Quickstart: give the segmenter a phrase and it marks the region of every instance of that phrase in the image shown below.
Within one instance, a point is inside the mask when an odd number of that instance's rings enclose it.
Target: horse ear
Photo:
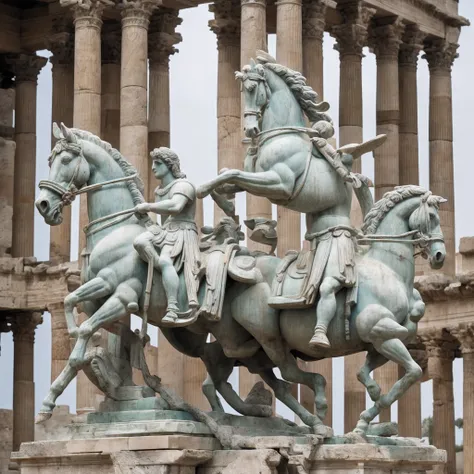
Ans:
[[[75,136],[72,131],[65,126],[64,123],[61,122],[60,126],[64,137],[69,143],[77,143],[77,140]]]
[[[64,139],[64,137],[59,127],[56,122],[53,122],[53,136],[57,139]]]
[[[250,60],[250,65],[252,68],[256,66],[256,63],[254,59],[252,57]]]
[[[242,72],[238,71],[236,71],[235,74],[235,79],[238,80],[243,80],[243,76],[244,76]]]
[[[262,50],[257,50],[257,61],[261,64],[272,63],[276,63],[276,59],[267,52]]]
[[[439,199],[439,203],[442,204],[448,202],[448,199],[441,197]]]

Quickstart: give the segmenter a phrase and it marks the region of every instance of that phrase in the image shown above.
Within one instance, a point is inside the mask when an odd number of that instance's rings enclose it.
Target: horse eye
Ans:
[[[66,165],[70,163],[72,161],[72,157],[70,156],[66,156],[61,159],[62,164]]]

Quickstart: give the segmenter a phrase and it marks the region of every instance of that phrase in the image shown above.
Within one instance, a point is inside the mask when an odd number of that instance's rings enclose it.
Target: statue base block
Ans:
[[[254,438],[255,449],[223,450],[217,440],[212,437],[185,435],[151,435],[86,439],[74,439],[63,441],[40,441],[22,444],[19,452],[12,453],[12,461],[16,462],[22,474],[88,474],[92,472],[99,474],[141,474],[145,473],[202,474],[289,474],[297,473],[317,474],[425,474],[436,466],[446,463],[446,453],[431,446],[379,446],[365,443],[336,445],[326,444],[315,445],[309,438],[277,437]]]

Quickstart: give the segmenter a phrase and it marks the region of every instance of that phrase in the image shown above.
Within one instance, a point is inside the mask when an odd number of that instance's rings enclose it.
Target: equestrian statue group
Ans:
[[[279,400],[290,408],[316,434],[325,434],[324,418],[327,408],[324,377],[299,365],[297,359],[313,361],[366,351],[367,357],[357,376],[374,403],[362,412],[354,432],[364,435],[379,412],[399,399],[423,374],[406,347],[416,336],[417,324],[424,313],[424,304],[414,285],[414,253],[425,255],[433,269],[442,267],[446,252],[437,208],[445,200],[416,185],[398,186],[374,204],[368,178],[351,171],[353,160],[381,145],[386,136],[336,149],[330,144],[334,131],[326,102],[321,102],[301,74],[275,62],[268,53],[258,51],[257,58],[235,75],[241,82],[245,102],[244,131],[250,141],[243,169],[225,169],[213,180],[196,188],[181,170],[179,158],[172,150],[163,147],[151,151],[152,171],[161,184],[155,191],[155,203],[145,202],[142,183],[133,166],[113,147],[87,131],[54,125],[55,144],[49,159],[49,179],[41,181],[36,207],[49,225],[61,224],[63,208],[79,194],[87,193],[89,223],[84,230],[88,241],[81,260],[82,285],[65,298],[65,312],[69,333],[76,341],[65,369],[54,382],[38,416],[40,421],[50,417],[57,398],[81,369],[111,398],[119,398],[119,385],[133,385],[129,377],[114,367],[114,359],[97,343],[95,334],[101,327],[117,334],[118,321],[133,313],[143,319],[142,331],[129,338],[130,359],[141,359],[148,324],[157,325],[172,345],[185,355],[202,359],[209,374],[202,388],[213,411],[223,411],[217,393],[241,415],[272,416],[271,406],[240,398],[227,380],[235,366],[244,366],[262,378]],[[306,215],[306,238],[310,244],[308,250],[289,251],[284,257],[246,249],[232,200],[236,193],[244,191]],[[227,215],[213,228],[198,229],[195,222],[196,200],[210,194]],[[404,368],[404,375],[384,395],[370,373],[390,360]],[[291,384],[304,384],[315,393],[315,414],[304,408],[292,394]],[[259,218],[252,222],[254,240],[275,232],[274,223]],[[351,202],[354,191],[365,219],[360,229],[351,225]],[[87,317],[79,326],[76,319],[77,306]],[[153,380],[145,367],[145,380]],[[162,216],[158,222],[148,214]]]

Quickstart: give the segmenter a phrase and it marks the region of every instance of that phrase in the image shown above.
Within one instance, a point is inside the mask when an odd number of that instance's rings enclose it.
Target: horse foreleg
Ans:
[[[65,315],[69,334],[73,337],[77,337],[77,332],[78,328],[74,316],[73,311],[78,303],[89,300],[94,300],[105,297],[112,293],[116,289],[115,276],[111,277],[111,270],[105,270],[98,273],[98,276],[87,282],[71,293],[65,298],[64,303]]]
[[[41,409],[36,418],[36,423],[42,423],[51,417],[56,404],[57,399],[64,391],[77,374],[77,370],[68,362],[64,369],[51,385],[48,395],[44,400]]]
[[[283,165],[277,168],[282,168],[282,169],[260,172],[247,172],[239,170],[228,170],[207,183],[199,187],[197,193],[198,197],[203,198],[207,196],[214,189],[225,184],[233,184],[237,186],[241,189],[255,195],[269,198],[280,199],[287,199],[291,196],[294,186],[295,180],[294,175],[287,166]]]
[[[368,428],[369,423],[379,414],[382,408],[388,408],[396,401],[418,380],[422,377],[422,370],[418,364],[414,361],[406,347],[401,340],[393,338],[382,342],[378,341],[374,345],[377,351],[387,359],[397,363],[405,369],[405,374],[401,379],[397,381],[386,395],[382,395],[379,400],[375,402],[374,406],[361,413],[360,419],[354,431],[365,434]]]
[[[142,283],[137,279],[132,279],[125,283],[120,284],[113,295],[87,320],[82,323],[78,330],[78,336],[77,341],[69,359],[72,366],[79,366],[85,362],[85,356],[87,345],[91,336],[99,329],[105,325],[109,324],[131,313],[128,306],[132,303],[136,305],[142,290]]]
[[[372,371],[382,366],[387,362],[387,358],[373,349],[372,349],[367,352],[367,354],[364,366],[361,368],[357,375],[359,382],[363,384],[366,388],[372,401],[376,402],[380,397],[381,391],[380,387],[374,379],[369,375]]]

